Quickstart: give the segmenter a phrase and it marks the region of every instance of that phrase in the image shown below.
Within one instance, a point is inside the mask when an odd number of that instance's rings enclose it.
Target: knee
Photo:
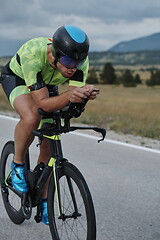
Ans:
[[[25,117],[23,117],[23,121],[25,121],[26,126],[32,129],[33,129],[37,128],[41,119],[41,117],[37,114],[39,113],[30,112],[29,111]]]

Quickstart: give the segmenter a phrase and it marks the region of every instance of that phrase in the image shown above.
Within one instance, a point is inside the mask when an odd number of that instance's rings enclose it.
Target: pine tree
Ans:
[[[142,82],[139,74],[136,74],[134,78],[135,79],[135,83],[138,84],[142,84]]]
[[[89,74],[87,78],[87,83],[92,84],[98,84],[98,80],[96,70],[93,68],[92,68],[89,73]]]
[[[115,84],[116,82],[116,77],[115,70],[111,63],[106,63],[104,66],[101,76],[101,78],[104,84]]]
[[[122,82],[125,87],[135,87],[137,85],[135,81],[135,79],[132,75],[131,71],[128,69],[126,69],[122,76]]]
[[[160,70],[153,71],[152,69],[151,74],[151,76],[149,80],[146,81],[146,83],[149,87],[150,86],[160,85]]]

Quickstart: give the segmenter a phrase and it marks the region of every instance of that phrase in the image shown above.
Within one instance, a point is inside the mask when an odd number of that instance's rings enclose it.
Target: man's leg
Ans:
[[[15,157],[14,162],[17,163],[23,163],[24,161],[25,152],[32,142],[34,138],[32,131],[36,129],[38,126],[41,118],[39,114],[38,113],[37,108],[30,94],[25,94],[17,97],[14,102],[14,107],[20,117],[20,120],[15,129],[15,133],[14,137],[15,143]],[[41,195],[42,200],[41,205],[42,220],[45,224],[49,225],[48,219],[47,200],[48,184],[49,178],[45,185]],[[49,147],[49,143],[46,138],[40,146],[40,156],[39,154],[38,162],[42,162],[46,163],[50,155]],[[27,186],[24,184],[26,191],[28,190]]]
[[[14,135],[15,147],[15,157],[14,162],[17,163],[23,163],[24,161],[24,156],[27,149],[33,141],[34,137],[32,133],[32,131],[36,129],[38,126],[41,118],[38,113],[37,108],[30,94],[24,94],[17,97],[14,102],[14,107],[16,111],[19,115],[20,116],[20,120],[17,125],[15,129]]]

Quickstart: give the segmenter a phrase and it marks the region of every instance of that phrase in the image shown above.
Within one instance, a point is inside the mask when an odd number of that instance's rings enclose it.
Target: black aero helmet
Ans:
[[[53,44],[52,50],[53,56],[54,56],[56,60],[58,60],[60,56],[66,55],[72,59],[76,60],[77,61],[81,61],[85,59],[87,57],[89,49],[89,41],[87,36],[84,31],[77,27],[68,25],[66,25],[57,29],[57,30],[53,36],[53,40],[52,44]]]

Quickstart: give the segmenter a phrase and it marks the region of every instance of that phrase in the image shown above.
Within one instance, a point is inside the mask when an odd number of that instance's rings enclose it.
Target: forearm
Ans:
[[[58,96],[51,97],[42,99],[41,100],[39,103],[38,107],[43,109],[43,110],[47,112],[56,111],[61,109],[66,106],[70,102],[69,100],[69,96],[68,92],[65,92],[63,93]]]
[[[74,103],[82,102],[82,100],[89,97],[91,89],[88,90],[88,88],[72,87],[69,88],[68,91],[65,92],[59,95],[60,96],[49,97],[47,88],[46,87],[35,91],[32,91],[31,94],[37,106],[37,108],[41,108],[45,111],[47,112],[56,111],[61,109],[67,105],[68,105],[69,102],[76,102]]]

